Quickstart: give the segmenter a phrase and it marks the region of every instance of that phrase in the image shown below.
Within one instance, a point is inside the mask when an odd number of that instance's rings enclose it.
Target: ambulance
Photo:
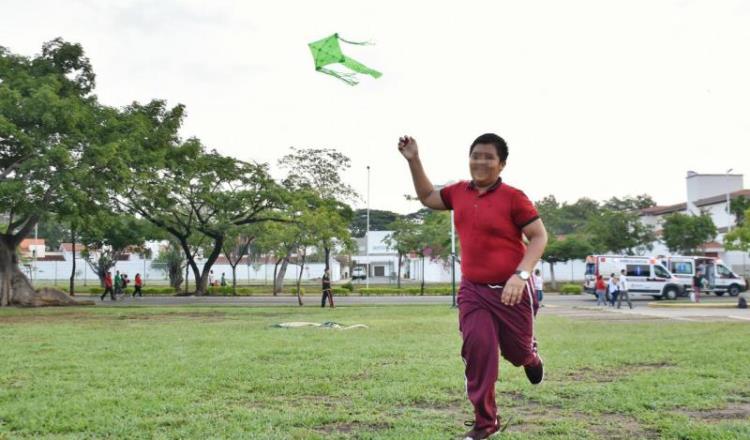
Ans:
[[[585,291],[595,295],[595,282],[598,275],[602,275],[605,281],[609,281],[611,274],[619,275],[622,269],[626,271],[630,297],[635,298],[651,297],[655,299],[675,299],[686,294],[683,281],[674,276],[659,260],[653,257],[617,255],[591,255],[586,258],[586,268],[584,286]]]
[[[745,279],[735,273],[719,259],[711,257],[699,256],[661,256],[657,258],[663,265],[667,267],[674,276],[681,280],[683,287],[688,291],[692,290],[692,279],[696,272],[699,268],[709,284],[707,290],[719,296],[723,296],[726,292],[731,296],[736,296],[741,292],[747,290],[747,283]]]

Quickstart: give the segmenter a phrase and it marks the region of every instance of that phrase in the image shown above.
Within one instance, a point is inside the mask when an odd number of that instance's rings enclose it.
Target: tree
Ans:
[[[389,230],[390,225],[395,221],[401,217],[401,215],[392,211],[370,209],[370,231],[384,231]],[[367,209],[359,209],[354,212],[354,216],[350,226],[351,233],[353,237],[360,238],[364,237],[367,229]]]
[[[632,212],[651,207],[656,206],[655,202],[651,196],[647,194],[643,194],[635,196],[627,196],[621,199],[617,197],[613,197],[603,203],[601,208],[615,211]]]
[[[717,229],[712,220],[710,215],[705,212],[698,216],[693,216],[680,213],[675,213],[665,216],[662,231],[662,239],[671,252],[687,255],[694,254],[698,252],[702,244],[714,239],[717,233]]]
[[[103,288],[105,275],[131,250],[143,252],[146,240],[153,237],[152,233],[153,229],[147,222],[126,214],[108,212],[102,210],[94,215],[84,217],[85,223],[80,233],[80,240],[84,247],[81,254],[99,279]]]
[[[580,235],[570,235],[563,239],[557,239],[554,235],[550,235],[549,241],[541,259],[550,265],[551,278],[551,282],[553,289],[557,289],[557,285],[554,272],[554,264],[584,258],[593,252],[593,248],[588,238]]]
[[[629,212],[604,210],[590,220],[584,231],[591,239],[595,252],[610,252],[629,255],[640,254],[652,249],[656,237],[653,227],[642,223],[637,212]]]
[[[233,227],[227,233],[227,238],[224,243],[222,250],[232,270],[232,292],[236,295],[237,276],[236,271],[237,266],[248,253],[250,246],[256,237],[256,232],[249,227]]]
[[[750,210],[750,199],[744,196],[739,196],[735,198],[730,200],[730,211],[735,217],[735,222],[737,226],[741,226],[745,224],[746,218],[746,213],[749,208]]]
[[[206,295],[210,270],[221,252],[228,232],[231,228],[266,221],[285,221],[283,211],[285,191],[271,178],[266,164],[251,163],[220,155],[215,151],[207,151],[199,140],[194,138],[183,142],[176,135],[181,122],[183,111],[181,107],[168,110],[163,102],[155,101],[147,105],[134,104],[127,110],[138,123],[136,128],[143,131],[148,140],[145,146],[141,144],[130,145],[129,162],[117,164],[118,168],[126,170],[121,175],[126,188],[120,192],[116,191],[112,194],[112,200],[124,212],[133,212],[172,235],[185,252],[187,263],[196,280],[196,295]],[[208,250],[203,267],[198,266],[190,240],[196,233],[206,237]]]
[[[571,204],[558,202],[552,194],[535,203],[540,216],[545,221],[545,226],[551,235],[563,235],[583,233],[591,219],[599,215],[601,211],[599,203],[589,198],[582,198]]]
[[[165,271],[168,277],[169,285],[177,290],[179,290],[183,282],[183,271],[185,267],[186,261],[184,252],[178,243],[173,239],[167,241],[167,245],[162,247],[159,251],[156,258],[152,262],[152,267],[157,267]]]
[[[306,220],[306,235],[313,241],[323,249],[325,254],[325,269],[330,270],[330,256],[332,248],[337,244],[344,244],[352,240],[348,226],[353,218],[353,211],[346,203],[356,200],[358,196],[354,189],[344,182],[340,174],[350,168],[350,158],[334,149],[298,149],[292,148],[292,152],[279,159],[279,165],[289,173],[283,182],[284,186],[299,194],[303,194],[306,200],[301,200],[303,210],[315,210],[314,217]]]
[[[100,118],[99,105],[92,93],[95,81],[93,70],[80,45],[68,43],[59,38],[43,44],[41,55],[31,58],[13,54],[5,48],[0,47],[0,207],[8,216],[7,226],[0,235],[0,307],[11,304],[28,305],[75,304],[72,298],[59,291],[45,290],[37,292],[18,267],[17,246],[33,229],[36,224],[50,213],[58,212],[66,201],[77,176],[90,172],[90,164],[86,164],[89,150],[98,146],[96,132],[106,126],[108,121]]]
[[[401,270],[403,257],[414,250],[415,237],[417,233],[419,225],[414,221],[401,217],[390,224],[388,228],[393,231],[384,238],[384,243],[389,247],[397,252],[398,256],[397,281],[397,288],[401,289]]]
[[[726,233],[724,237],[724,245],[729,250],[736,250],[746,252],[750,252],[750,207],[744,213],[744,219],[740,226],[737,227]]]

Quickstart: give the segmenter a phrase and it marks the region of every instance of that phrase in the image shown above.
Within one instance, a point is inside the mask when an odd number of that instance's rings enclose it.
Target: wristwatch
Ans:
[[[530,277],[530,273],[528,271],[522,270],[517,270],[515,273],[515,275],[519,276],[522,280],[527,281],[528,281]]]

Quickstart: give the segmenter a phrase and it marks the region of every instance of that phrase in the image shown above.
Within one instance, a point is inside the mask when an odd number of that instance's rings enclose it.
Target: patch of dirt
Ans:
[[[519,392],[514,391],[498,393],[497,399],[501,415],[511,418],[507,431],[531,434],[539,432],[556,421],[564,419],[574,419],[582,422],[586,429],[597,437],[604,439],[658,439],[658,433],[645,428],[632,416],[623,414],[588,414],[577,412],[569,412],[555,405],[543,404],[525,397]]]
[[[659,437],[657,432],[645,429],[640,425],[636,419],[631,416],[622,414],[605,414],[595,415],[576,413],[575,416],[580,420],[587,420],[591,422],[587,427],[589,431],[603,439],[625,440],[636,439],[657,439]]]
[[[355,434],[361,432],[371,433],[377,431],[384,431],[392,428],[392,424],[385,422],[364,422],[355,421],[351,422],[339,422],[325,425],[314,429],[316,431],[326,435],[339,434]]]
[[[564,374],[561,382],[580,381],[584,382],[605,383],[613,382],[621,378],[637,373],[649,372],[654,370],[673,367],[675,364],[667,362],[643,362],[620,365],[616,369],[608,370],[602,370],[589,367],[583,367],[571,372]],[[553,377],[550,381],[555,381]]]
[[[717,423],[730,420],[746,420],[750,419],[750,402],[740,402],[727,405],[725,408],[694,411],[681,411],[678,413],[685,415],[690,418],[699,420],[705,423]]]

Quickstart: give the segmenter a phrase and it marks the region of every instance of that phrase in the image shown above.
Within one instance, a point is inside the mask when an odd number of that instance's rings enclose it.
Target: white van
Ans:
[[[631,298],[647,297],[649,296],[655,299],[674,299],[685,294],[683,283],[671,274],[669,270],[656,259],[652,257],[616,255],[593,255],[586,258],[586,270],[584,286],[584,290],[589,293],[595,294],[595,283],[597,275],[602,275],[605,281],[609,280],[611,274],[619,275],[624,268],[628,282],[629,291]]]
[[[665,257],[657,257],[661,263],[667,267],[682,283],[686,290],[692,290],[692,279],[695,274],[697,269],[700,269],[707,280],[709,285],[708,289],[718,296],[723,296],[725,292],[732,296],[736,296],[741,292],[747,290],[747,285],[746,280],[729,269],[721,260],[712,257],[698,256],[667,256]]]

